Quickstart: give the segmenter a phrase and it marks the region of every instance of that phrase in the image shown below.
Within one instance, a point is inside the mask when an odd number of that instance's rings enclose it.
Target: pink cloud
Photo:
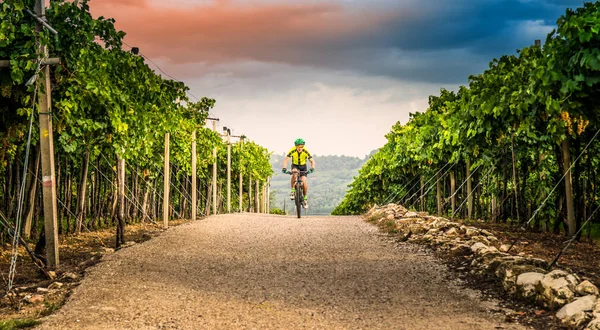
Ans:
[[[93,16],[115,17],[117,28],[127,33],[125,41],[130,45],[139,47],[142,53],[152,58],[163,57],[175,63],[205,62],[210,64],[242,60],[270,61],[290,63],[302,63],[312,56],[311,61],[318,55],[318,49],[333,49],[358,37],[368,35],[376,31],[383,24],[392,18],[397,17],[397,13],[368,12],[353,12],[342,6],[331,2],[319,4],[281,3],[246,5],[234,4],[228,0],[219,0],[208,4],[185,8],[162,5],[158,5],[147,0],[92,0],[90,5]]]

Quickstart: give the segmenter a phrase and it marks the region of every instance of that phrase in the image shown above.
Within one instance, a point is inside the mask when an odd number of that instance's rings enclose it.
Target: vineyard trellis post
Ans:
[[[192,156],[191,160],[192,174],[192,188],[191,186],[192,194],[192,202],[191,219],[195,221],[197,214],[197,164],[196,135],[197,133],[195,129],[192,133]]]
[[[243,172],[242,170],[241,157],[239,166],[240,170],[239,175],[239,212],[243,212]],[[240,138],[240,147],[243,151],[243,145],[245,136],[243,134]]]
[[[39,116],[40,140],[42,164],[43,197],[44,211],[44,221],[46,245],[46,256],[49,269],[59,267],[58,232],[56,190],[54,156],[53,130],[52,123],[50,71],[49,65],[45,64],[43,70],[43,79],[38,79],[37,82],[39,106],[38,108]],[[35,14],[40,18],[45,17],[45,0],[37,0],[35,4]],[[46,46],[39,45],[38,50],[38,56],[45,60],[48,58],[48,50]],[[43,25],[38,21],[36,24],[36,30],[39,35],[43,30]]]
[[[271,177],[268,177],[267,180],[267,194],[266,198],[267,208],[266,213],[269,214],[270,212],[270,183]]]
[[[253,212],[253,203],[252,186],[252,177],[250,172],[248,175],[248,212]]]
[[[473,197],[471,193],[472,189],[471,168],[470,170],[471,164],[470,159],[466,158],[466,165],[467,187],[467,218],[470,219],[472,218],[473,206]]]
[[[254,208],[254,212],[256,213],[260,213],[260,205],[259,186],[259,180],[255,180],[255,199],[254,204],[255,204]]]
[[[456,183],[455,179],[455,175],[454,171],[451,171],[450,174],[450,188],[452,213],[453,215],[455,212],[456,207],[455,188]]]
[[[212,193],[213,215],[217,215],[217,149],[216,145],[213,149],[213,157],[214,161],[213,164],[212,185]],[[217,120],[219,119],[212,119],[213,125],[213,131],[216,132],[217,130]]]
[[[225,127],[223,129],[227,137],[227,213],[231,213],[231,132],[229,128]]]
[[[163,210],[163,226],[165,229],[168,228],[169,204],[169,199],[170,177],[169,154],[169,140],[170,134],[165,132],[164,153],[164,187]]]

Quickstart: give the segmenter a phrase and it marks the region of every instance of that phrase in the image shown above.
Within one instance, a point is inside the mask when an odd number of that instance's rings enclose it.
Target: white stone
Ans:
[[[465,235],[469,237],[473,237],[479,235],[479,233],[477,229],[470,228],[466,228]]]
[[[578,327],[591,319],[591,312],[597,299],[596,296],[588,295],[589,296],[582,297],[564,306],[558,311],[556,315],[562,322],[571,327],[577,328]]]
[[[68,278],[72,280],[79,280],[80,276],[74,273],[69,272],[65,272],[63,276],[64,278]]]
[[[545,275],[538,285],[536,289],[538,293],[538,298],[543,305],[549,308],[554,309],[558,308],[572,301],[575,295],[574,292],[575,286],[572,282],[573,276],[562,270],[555,270]]]
[[[586,280],[582,282],[576,287],[576,291],[579,295],[583,296],[588,295],[596,295],[596,297],[599,293],[599,291],[597,287],[589,281],[587,280]]]
[[[481,233],[485,235],[486,236],[494,236],[492,233],[486,230],[481,230]]]
[[[586,330],[600,330],[600,313],[598,314],[594,314],[592,321],[589,323],[585,329]]]
[[[488,246],[482,243],[478,242],[471,246],[471,250],[475,253],[478,253],[478,251],[489,248],[488,247]]]
[[[529,273],[524,273],[518,276],[516,281],[517,289],[521,297],[526,298],[533,298],[536,294],[536,286],[540,283],[544,276],[544,274],[533,272],[527,272]]]
[[[48,289],[58,289],[62,287],[63,285],[63,283],[59,282],[54,282],[48,286]]]
[[[37,290],[38,293],[48,293],[49,291],[49,289],[41,287],[38,287]]]
[[[407,212],[406,214],[405,212],[404,218],[416,218],[420,216],[415,212]]]
[[[447,236],[454,236],[458,235],[458,232],[456,228],[453,227],[449,229],[446,233]]]
[[[502,244],[499,249],[502,252],[508,252],[510,246],[505,244]]]

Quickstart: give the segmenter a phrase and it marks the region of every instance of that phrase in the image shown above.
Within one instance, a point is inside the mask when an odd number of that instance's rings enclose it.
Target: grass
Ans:
[[[41,324],[41,321],[33,319],[34,318],[27,318],[25,319],[17,319],[5,321],[0,321],[0,330],[4,330],[23,329],[30,328],[39,324]]]

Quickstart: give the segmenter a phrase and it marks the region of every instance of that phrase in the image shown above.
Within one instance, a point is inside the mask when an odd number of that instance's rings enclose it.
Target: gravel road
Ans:
[[[233,214],[216,216],[172,228],[155,238],[106,256],[102,262],[91,268],[83,281],[60,311],[46,318],[40,329],[326,329],[526,329],[521,325],[504,322],[504,314],[490,311],[498,308],[495,303],[481,300],[476,292],[462,287],[439,261],[414,245],[393,243],[380,234],[377,228],[358,217],[312,217],[302,218],[257,214]]]

